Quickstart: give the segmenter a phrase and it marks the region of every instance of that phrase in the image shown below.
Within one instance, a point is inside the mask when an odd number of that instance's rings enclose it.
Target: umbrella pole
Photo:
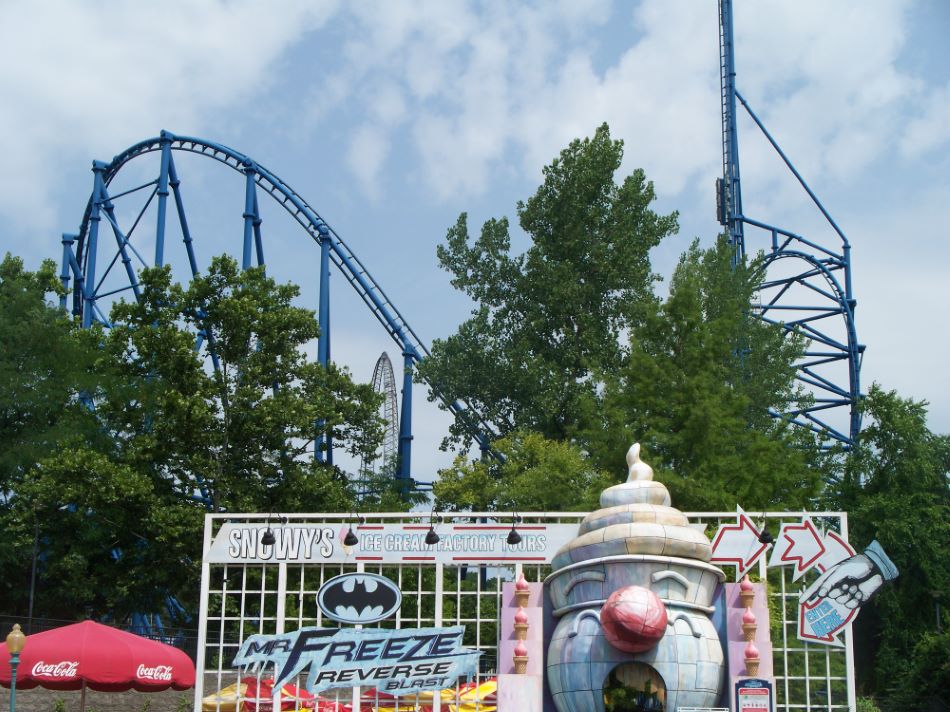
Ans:
[[[86,683],[84,679],[82,682],[81,692],[80,707],[80,712],[85,712]]]

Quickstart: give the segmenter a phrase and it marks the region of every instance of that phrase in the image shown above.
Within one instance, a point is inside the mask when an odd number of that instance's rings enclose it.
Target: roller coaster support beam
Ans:
[[[158,197],[155,251],[155,266],[161,267],[164,263],[165,226],[166,222],[167,202],[169,191],[169,175],[171,156],[171,141],[163,136],[161,143],[161,159],[157,193]]]
[[[318,362],[324,369],[328,368],[330,360],[330,293],[329,289],[330,275],[330,250],[329,229],[322,223],[318,228],[320,252],[320,264],[318,318],[320,332],[318,339]],[[321,434],[316,440],[314,452],[317,461],[332,464],[332,444],[328,438]],[[317,423],[318,431],[322,430],[323,421]]]
[[[192,237],[185,214],[174,158],[175,150],[213,159],[242,174],[246,179],[244,210],[245,226],[242,263],[246,268],[252,264],[252,240],[257,250],[257,264],[264,265],[258,204],[258,188],[276,201],[321,247],[321,304],[319,318],[324,334],[319,341],[318,361],[329,364],[329,301],[327,276],[331,264],[337,268],[403,352],[406,362],[413,367],[428,355],[428,350],[360,260],[339,236],[303,198],[271,171],[247,156],[215,142],[162,131],[160,135],[134,144],[108,163],[94,162],[95,185],[74,244],[64,245],[64,256],[74,276],[72,284],[72,311],[88,327],[94,319],[106,323],[96,304],[97,299],[119,293],[122,289],[99,294],[99,288],[115,262],[109,264],[103,275],[97,275],[96,256],[99,224],[103,211],[115,230],[120,254],[127,248],[140,257],[126,235],[122,234],[110,210],[107,187],[126,163],[151,152],[161,152],[162,165],[158,179],[115,196],[119,198],[144,188],[155,187],[151,196],[158,195],[158,205],[165,203],[167,216],[167,187],[173,195],[192,276],[199,274]],[[497,434],[494,427],[463,401],[448,399],[436,384],[430,384],[435,395],[455,417],[461,420],[483,450],[491,452],[490,443]],[[198,342],[207,341],[212,360],[218,366],[213,334],[199,332]],[[402,448],[407,454],[411,437],[411,416],[405,418]],[[315,456],[329,452],[328,443],[322,443]],[[403,474],[408,476],[410,457],[404,457]],[[133,277],[129,277],[131,291],[139,288]],[[402,410],[408,416],[412,402]],[[140,216],[150,202],[148,198]]]
[[[99,226],[101,219],[100,214],[101,196],[103,188],[103,173],[106,165],[98,161],[93,161],[94,183],[89,220],[87,256],[86,267],[82,324],[83,328],[89,328],[92,324],[95,302],[94,298]]]
[[[411,446],[413,438],[411,422],[412,414],[412,390],[414,357],[411,352],[404,350],[403,379],[398,452],[398,467],[396,478],[403,481],[408,481],[411,477]]]
[[[736,120],[736,101],[734,44],[732,14],[732,0],[721,0],[720,40],[721,50],[721,91],[723,147],[723,178],[719,186],[719,200],[721,207],[721,220],[728,230],[730,244],[734,247],[733,265],[739,264],[745,254],[745,249],[740,182],[737,125]]]
[[[255,178],[256,172],[253,165],[247,165],[244,172],[246,177],[245,204],[245,209],[243,214],[244,222],[244,233],[242,257],[242,269],[246,270],[251,267],[252,245],[254,230],[254,222],[257,217],[255,209],[256,199],[256,185]]]
[[[717,211],[720,224],[724,227],[733,248],[733,264],[739,264],[746,254],[746,225],[750,237],[764,231],[771,234],[770,249],[764,251],[763,272],[753,313],[763,321],[781,326],[788,333],[805,337],[808,342],[803,358],[796,365],[796,380],[812,391],[812,398],[789,408],[788,412],[771,414],[822,436],[824,447],[852,448],[860,432],[860,369],[864,346],[858,343],[854,320],[855,299],[853,294],[851,268],[851,247],[848,239],[741,94],[736,90],[735,49],[733,31],[733,0],[720,0],[719,28],[723,157],[723,177],[717,181]],[[830,247],[744,215],[741,199],[737,123],[737,100],[742,106],[821,213],[839,239],[841,244]],[[848,427],[835,426],[835,419],[841,417],[829,412],[836,408],[849,408]],[[835,322],[826,320],[841,317],[844,337]],[[789,270],[786,260],[805,264]],[[773,266],[777,275],[769,278],[765,276]],[[844,367],[847,371],[847,381],[841,374]]]

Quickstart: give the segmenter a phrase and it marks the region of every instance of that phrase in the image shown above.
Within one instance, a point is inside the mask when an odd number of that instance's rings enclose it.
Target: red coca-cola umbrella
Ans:
[[[83,690],[81,708],[85,708],[85,688],[106,692],[117,692],[132,689],[145,692],[169,689],[184,690],[195,686],[195,667],[190,658],[178,648],[91,621],[85,621],[28,636],[21,655],[17,673],[17,689],[30,689],[38,686],[59,690]],[[11,682],[10,657],[5,647],[0,646],[0,686],[9,687]]]

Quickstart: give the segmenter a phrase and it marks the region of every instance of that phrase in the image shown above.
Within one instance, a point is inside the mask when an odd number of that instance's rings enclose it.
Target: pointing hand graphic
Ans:
[[[849,609],[857,608],[870,599],[885,581],[895,579],[899,572],[875,540],[862,554],[858,554],[836,564],[823,573],[808,589],[803,596],[804,601],[816,598],[826,598],[832,600]]]

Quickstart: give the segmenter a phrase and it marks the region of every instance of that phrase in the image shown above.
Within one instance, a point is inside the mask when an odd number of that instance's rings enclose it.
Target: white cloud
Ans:
[[[0,181],[0,211],[36,229],[49,228],[55,216],[47,206],[65,162],[84,165],[91,156],[109,157],[122,148],[164,128],[195,133],[208,124],[213,113],[242,101],[273,79],[268,70],[275,60],[307,31],[321,26],[334,10],[335,3],[285,2],[278,13],[270,4],[241,0],[233,2],[188,2],[180,0],[158,3],[32,2],[21,0],[0,4],[0,67],[0,96],[4,96],[4,111],[0,113],[0,146],[7,164]]]
[[[904,157],[914,159],[934,150],[942,148],[950,141],[950,82],[946,86],[931,88],[920,102],[919,112],[907,124],[900,141],[900,149]]]
[[[346,157],[346,164],[360,182],[366,192],[372,197],[377,197],[377,181],[381,167],[389,151],[389,143],[386,133],[375,126],[369,125],[364,125],[354,129]]]

